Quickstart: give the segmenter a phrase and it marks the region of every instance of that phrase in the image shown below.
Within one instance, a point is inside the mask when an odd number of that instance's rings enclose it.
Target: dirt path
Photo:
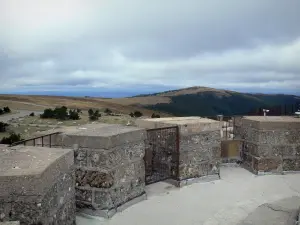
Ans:
[[[36,114],[39,114],[43,112],[39,111],[34,111],[22,110],[18,110],[18,112],[13,114],[4,115],[0,116],[0,121],[3,122],[7,123],[9,120],[14,119],[15,119],[27,116],[28,115],[33,112]]]

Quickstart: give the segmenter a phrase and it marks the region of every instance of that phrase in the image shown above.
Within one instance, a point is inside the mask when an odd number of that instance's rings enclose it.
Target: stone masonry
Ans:
[[[239,134],[244,140],[243,153],[243,159],[245,166],[256,174],[265,173],[281,173],[289,171],[300,171],[300,119],[286,116],[278,117],[280,116],[249,116],[242,118]]]
[[[179,128],[179,163],[178,184],[179,186],[187,184],[191,178],[195,178],[206,177],[211,175],[214,176],[219,174],[219,168],[221,149],[220,143],[221,141],[221,127],[219,121],[198,117],[176,117],[172,118],[144,119],[137,120],[136,124],[140,127],[147,128],[156,128],[178,126]]]
[[[28,225],[40,224],[47,225],[75,225],[75,184],[74,161],[73,151],[66,149],[52,149],[48,148],[16,146],[10,148],[8,147],[0,149],[0,222],[7,222],[7,224],[15,224]]]
[[[73,148],[75,152],[76,178],[76,201],[79,212],[102,217],[110,217],[118,211],[134,202],[145,199],[145,170],[144,165],[145,139],[146,135],[144,129],[119,125],[103,124],[90,124],[82,127],[67,131],[60,135],[63,148]]]

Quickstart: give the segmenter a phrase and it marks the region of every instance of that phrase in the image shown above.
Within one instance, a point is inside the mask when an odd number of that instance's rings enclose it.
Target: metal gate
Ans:
[[[145,180],[146,184],[149,184],[168,179],[168,178],[177,179],[179,170],[179,129],[176,125],[176,127],[168,127],[152,129],[147,130],[147,135],[145,155],[144,159],[145,161]]]

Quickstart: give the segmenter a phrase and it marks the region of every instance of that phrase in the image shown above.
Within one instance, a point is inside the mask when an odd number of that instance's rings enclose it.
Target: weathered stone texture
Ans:
[[[198,134],[189,136],[181,136],[180,143],[179,168],[179,180],[181,180],[215,174],[218,174],[219,170],[219,166],[221,154],[221,147],[220,145],[221,135],[219,130],[215,131],[202,132]]]
[[[14,147],[14,149],[8,149],[8,151],[0,153],[1,168],[0,171],[0,185],[1,189],[0,198],[0,221],[20,221],[20,225],[37,224],[49,225],[56,224],[58,225],[63,224],[71,225],[75,224],[75,173],[73,165],[73,152],[66,149],[54,149],[31,147]],[[10,165],[10,160],[19,162],[17,166]],[[17,188],[12,188],[17,186],[16,184],[22,185]],[[23,161],[19,161],[22,157]]]
[[[273,172],[280,173],[286,171],[299,171],[300,169],[299,163],[300,159],[300,120],[292,117],[246,117],[242,119],[240,133],[244,140],[244,146],[243,150],[245,163],[254,173],[263,172]]]
[[[86,129],[67,132],[62,135],[62,146],[74,148],[74,153],[76,169],[76,203],[78,209],[87,209],[98,210],[107,212],[116,208],[130,200],[140,196],[145,193],[145,171],[143,158],[145,153],[145,142],[146,134],[144,129],[132,127],[127,127],[118,125],[100,124],[91,124],[84,127]]]

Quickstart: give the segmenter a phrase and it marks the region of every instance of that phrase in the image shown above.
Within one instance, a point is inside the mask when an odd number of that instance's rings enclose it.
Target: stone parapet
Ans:
[[[75,173],[73,164],[74,162],[73,151],[66,149],[54,149],[34,147],[28,147],[19,146],[5,149],[0,152],[0,214],[1,216],[0,221],[20,221],[20,225],[35,224],[40,224],[47,225],[58,224],[75,225]]]
[[[61,135],[63,147],[72,147],[74,151],[76,170],[76,201],[78,212],[107,217],[111,217],[123,204],[128,205],[130,201],[145,195],[145,170],[144,161],[146,133],[144,129],[140,128],[106,124],[89,124],[78,129],[65,132]]]
[[[300,121],[298,118],[288,117],[273,117],[263,116],[259,117],[244,117],[242,120],[242,124],[241,129],[244,140],[243,155],[243,159],[245,166],[255,173],[257,174],[272,173],[283,173],[293,171],[300,171],[300,142],[299,138],[300,134]]]

